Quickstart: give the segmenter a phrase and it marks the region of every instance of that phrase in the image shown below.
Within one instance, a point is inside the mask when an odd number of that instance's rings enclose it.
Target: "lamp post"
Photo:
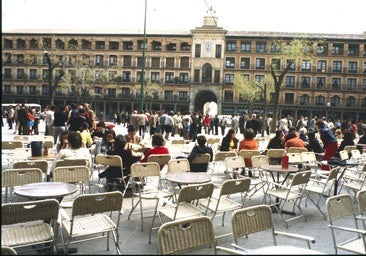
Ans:
[[[143,107],[144,103],[144,92],[145,74],[145,56],[146,38],[146,16],[147,4],[147,0],[145,0],[144,20],[144,27],[143,42],[142,49],[143,47],[142,54],[142,65],[141,80],[140,99],[140,111],[144,111]]]

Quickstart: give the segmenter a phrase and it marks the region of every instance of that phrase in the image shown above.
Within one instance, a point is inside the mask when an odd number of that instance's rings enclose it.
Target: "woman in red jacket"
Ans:
[[[152,137],[152,145],[153,147],[149,149],[144,153],[144,157],[139,161],[142,162],[147,162],[149,156],[153,154],[169,154],[169,152],[167,148],[165,146],[165,141],[162,135],[163,134],[154,134]],[[162,170],[163,167],[164,166],[160,166]]]

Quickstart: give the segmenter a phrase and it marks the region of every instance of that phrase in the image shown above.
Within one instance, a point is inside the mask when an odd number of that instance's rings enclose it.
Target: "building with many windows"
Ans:
[[[296,116],[301,115],[310,117],[314,115],[343,119],[366,119],[366,31],[361,34],[312,34],[261,32],[229,31],[217,26],[217,17],[205,16],[202,25],[189,31],[147,31],[146,36],[146,44],[143,44],[144,35],[136,31],[53,31],[24,30],[2,31],[2,103],[31,102],[47,105],[49,101],[48,75],[50,71],[46,61],[45,50],[51,58],[53,64],[63,63],[53,69],[55,79],[61,73],[61,65],[65,73],[64,80],[56,91],[55,104],[68,104],[72,102],[90,102],[94,110],[98,112],[103,111],[108,118],[116,111],[130,112],[139,108],[140,98],[140,90],[137,85],[141,84],[142,70],[144,70],[145,87],[152,83],[159,86],[159,90],[144,99],[144,108],[149,110],[198,111],[203,112],[204,105],[209,102],[216,102],[218,114],[230,114],[246,110],[248,106],[235,90],[233,84],[235,74],[241,73],[249,79],[262,80],[270,71],[270,66],[275,58],[276,48],[272,43],[273,39],[289,41],[299,37],[311,40],[322,40],[322,45],[314,43],[315,59],[311,61],[305,59],[300,63],[296,63],[286,75],[280,97],[280,114]],[[259,101],[255,103],[254,112],[263,113],[263,102]]]

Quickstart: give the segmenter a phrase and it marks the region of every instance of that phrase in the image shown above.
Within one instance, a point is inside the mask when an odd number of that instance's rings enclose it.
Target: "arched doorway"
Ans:
[[[214,104],[212,103],[217,104],[217,98],[215,94],[212,92],[208,90],[202,90],[204,91],[200,91],[195,97],[194,104],[194,111],[199,112],[205,114],[204,111],[205,105],[206,103],[210,103],[209,106],[210,110],[213,110],[214,108],[215,107],[211,105]],[[217,112],[217,105],[216,106],[216,113],[213,114],[216,114]],[[206,105],[206,111],[208,106],[209,105]]]

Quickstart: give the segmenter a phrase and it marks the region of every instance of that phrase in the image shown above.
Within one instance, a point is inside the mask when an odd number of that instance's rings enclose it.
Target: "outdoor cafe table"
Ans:
[[[277,245],[279,246],[268,246],[255,249],[248,251],[249,254],[254,255],[297,255],[295,254],[302,255],[315,255],[324,254],[324,253],[306,248],[291,246],[281,245]]]
[[[32,183],[21,186],[14,188],[14,193],[20,196],[26,197],[33,200],[48,199],[54,198],[61,202],[64,196],[69,195],[77,191],[77,186],[74,184],[62,182],[39,182],[37,183]]]
[[[201,172],[180,172],[176,173],[168,173],[165,178],[167,180],[173,183],[180,184],[195,184],[206,183],[211,181],[211,176],[205,173]]]
[[[293,166],[289,165],[288,168],[283,168],[282,165],[262,165],[261,168],[266,171],[270,172],[274,182],[279,183],[280,183],[280,173],[282,173],[286,174],[284,180],[282,181],[282,185],[285,182],[288,177],[290,173],[294,173],[298,171],[299,170],[298,167]],[[275,179],[274,174],[275,173],[277,173],[277,180]]]

